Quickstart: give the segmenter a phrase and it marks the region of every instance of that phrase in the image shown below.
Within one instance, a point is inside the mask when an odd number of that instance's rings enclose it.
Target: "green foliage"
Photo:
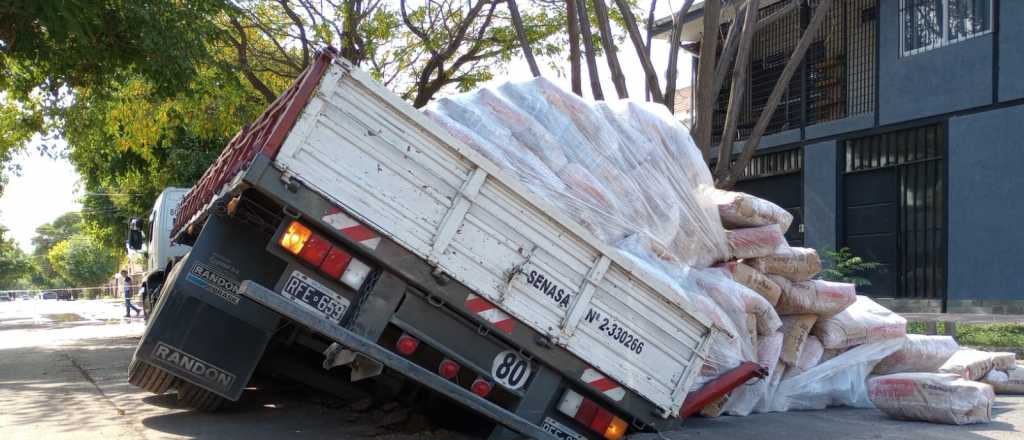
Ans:
[[[880,263],[866,261],[860,257],[853,255],[849,248],[843,247],[837,251],[830,249],[826,249],[819,252],[822,257],[823,269],[818,277],[824,280],[851,283],[860,286],[866,286],[871,285],[870,281],[865,277],[869,272],[880,268]]]
[[[983,348],[997,348],[1024,347],[1024,325],[1018,324],[957,324],[955,339],[962,345]],[[926,323],[913,322],[907,324],[907,332],[911,334],[926,334]],[[945,334],[944,324],[940,322],[936,327],[936,333]]]
[[[55,271],[72,285],[86,287],[96,286],[105,282],[117,269],[119,258],[106,246],[88,235],[78,234],[58,243],[49,251],[47,258]]]
[[[60,216],[52,222],[41,225],[36,229],[36,235],[30,240],[34,248],[31,257],[35,270],[32,276],[32,283],[39,288],[45,288],[66,287],[68,283],[53,267],[48,257],[50,250],[56,245],[80,233],[82,229],[82,219],[79,212],[70,212]]]
[[[0,226],[0,289],[10,289],[17,288],[23,285],[24,279],[31,275],[32,271],[31,259],[21,250],[13,239],[8,239],[5,237],[6,229]]]

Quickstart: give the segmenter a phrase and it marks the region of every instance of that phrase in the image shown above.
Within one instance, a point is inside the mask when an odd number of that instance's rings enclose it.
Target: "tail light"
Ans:
[[[486,380],[481,378],[475,379],[470,388],[473,393],[483,398],[487,397],[491,391],[493,387],[491,383]]]
[[[397,341],[396,346],[397,351],[403,355],[408,356],[415,352],[419,345],[419,341],[413,337],[407,334],[403,334]]]
[[[558,405],[558,410],[564,414],[573,418],[596,433],[602,434],[605,439],[612,440],[619,440],[624,436],[628,428],[626,421],[620,418],[591,400],[571,390],[567,390]]]
[[[444,359],[440,364],[438,369],[438,373],[443,377],[450,380],[456,377],[460,369],[460,365],[454,361],[448,359]]]
[[[359,289],[371,271],[371,267],[359,260],[354,258],[342,248],[335,246],[325,237],[315,233],[308,227],[297,221],[292,221],[280,238],[278,243],[283,248],[303,261],[318,269],[321,273],[339,281],[355,290]]]

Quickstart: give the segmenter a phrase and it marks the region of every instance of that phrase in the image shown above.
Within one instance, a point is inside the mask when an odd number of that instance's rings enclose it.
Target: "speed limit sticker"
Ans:
[[[532,369],[531,361],[521,356],[516,352],[510,350],[499,353],[494,359],[491,372],[496,382],[509,389],[515,390],[521,388],[527,381],[530,376]]]

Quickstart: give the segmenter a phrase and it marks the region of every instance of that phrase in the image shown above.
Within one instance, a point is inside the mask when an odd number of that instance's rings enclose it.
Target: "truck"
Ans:
[[[142,269],[140,284],[142,293],[141,298],[143,309],[148,319],[157,300],[166,276],[175,261],[185,255],[190,250],[188,246],[175,242],[170,238],[177,207],[190,188],[166,187],[157,198],[150,212],[146,224],[144,237],[149,239],[144,245],[145,257],[145,265]],[[143,250],[142,244],[129,239],[129,251],[139,251]],[[141,223],[134,218],[131,223],[141,228]]]
[[[518,180],[460,142],[328,47],[255,121],[241,129],[178,206],[171,236],[191,250],[167,272],[160,297],[130,365],[130,383],[157,394],[176,389],[182,405],[208,411],[240,398],[258,366],[270,359],[302,359],[317,363],[317,370],[345,380],[410,384],[489,420],[487,439],[619,439],[628,432],[672,429],[700,407],[764,371],[749,362],[694,392],[690,392],[719,330],[664,284],[525,188]]]

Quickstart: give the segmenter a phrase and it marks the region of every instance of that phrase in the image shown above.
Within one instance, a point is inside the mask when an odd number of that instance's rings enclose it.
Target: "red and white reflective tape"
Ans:
[[[471,293],[467,297],[465,301],[465,305],[468,310],[494,325],[496,327],[506,333],[511,333],[515,327],[517,322],[514,318],[498,308],[494,304],[479,296]]]
[[[355,220],[338,208],[332,208],[320,219],[324,222],[341,232],[349,238],[374,251],[381,243],[381,238],[376,232]],[[371,271],[369,266],[357,258],[353,258],[346,268],[341,278],[342,282],[354,289],[358,289]]]
[[[611,379],[592,368],[587,368],[581,376],[581,380],[589,385],[593,388],[615,401],[619,401],[623,399],[625,395],[625,389]]]

